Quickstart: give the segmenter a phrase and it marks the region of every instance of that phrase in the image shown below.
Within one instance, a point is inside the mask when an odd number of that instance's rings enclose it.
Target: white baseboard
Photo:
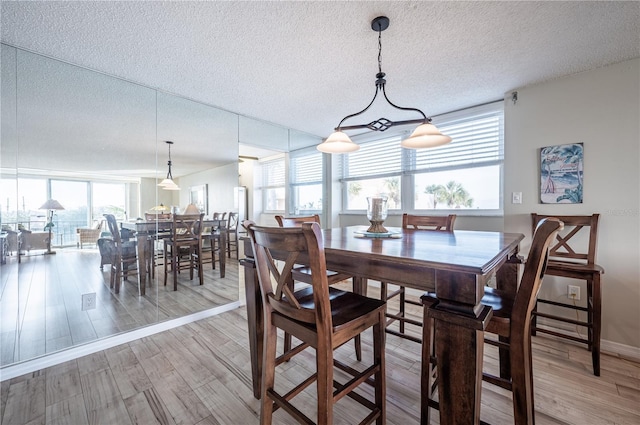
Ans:
[[[33,359],[7,366],[0,369],[0,381],[2,381],[33,372],[100,351],[158,333],[199,320],[214,316],[237,308],[245,304],[240,301],[236,301],[222,306],[152,325],[128,332],[99,340]]]
[[[601,339],[601,351],[611,355],[633,359],[640,362],[640,347],[636,347],[619,343],[617,342]],[[545,323],[545,318],[538,318],[538,326],[544,328],[554,330],[558,330],[574,337],[585,338],[584,331],[582,334],[578,334],[575,329],[562,326],[553,326],[548,323]],[[553,321],[552,323],[557,324],[558,322]],[[546,335],[542,333],[539,335]]]

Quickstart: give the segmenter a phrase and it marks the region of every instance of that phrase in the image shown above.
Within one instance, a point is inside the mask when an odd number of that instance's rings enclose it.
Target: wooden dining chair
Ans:
[[[193,280],[194,269],[198,271],[199,284],[203,286],[203,276],[201,246],[202,242],[202,224],[204,213],[199,214],[173,214],[173,219],[171,237],[164,239],[164,284],[166,287],[167,281],[167,276],[170,268],[173,274],[174,290],[177,291],[177,276],[179,270],[189,270],[190,276],[190,280]],[[189,260],[183,265],[180,260],[183,255]]]
[[[420,327],[422,326],[422,322],[418,320],[407,317],[406,304],[416,305],[422,307],[422,303],[419,298],[414,299],[406,296],[406,288],[398,283],[393,286],[398,288],[389,294],[389,282],[381,282],[381,299],[387,301],[395,297],[399,297],[399,308],[397,312],[387,312],[387,323],[386,332],[415,342],[421,343],[421,339],[405,332],[405,324],[409,324]],[[418,229],[432,231],[440,231],[453,232],[455,220],[457,216],[454,213],[447,216],[412,215],[404,213],[402,217],[402,227],[405,229]],[[390,325],[397,321],[398,323],[398,330],[390,328]]]
[[[171,229],[156,229],[154,236],[150,235],[147,240],[147,253],[146,260],[147,272],[152,280],[155,278],[155,270],[157,266],[163,266],[164,251],[160,248],[163,246],[163,240],[171,236]],[[153,212],[145,212],[144,214],[146,222],[163,221],[172,220],[171,213]]]
[[[563,226],[561,221],[549,218],[540,221],[536,229],[517,293],[513,294],[485,286],[482,304],[492,306],[493,314],[484,333],[496,334],[500,339],[485,338],[485,343],[493,345],[508,353],[509,372],[507,377],[501,377],[483,372],[483,380],[511,391],[513,400],[514,420],[516,424],[534,424],[534,412],[531,337],[531,317],[549,258],[549,246]],[[437,388],[437,375],[435,371],[439,353],[433,351],[435,340],[444,341],[453,336],[439,334],[438,329],[434,324],[431,312],[438,309],[438,301],[434,293],[427,293],[422,296],[423,306],[423,331],[421,385],[421,425],[429,424],[429,407],[438,408],[439,403],[433,397]],[[466,402],[465,394],[437,394],[441,397],[455,398],[458,403]]]
[[[276,215],[275,218],[280,227],[301,227],[304,222],[314,222],[320,225],[320,217],[316,213],[315,215],[307,216],[285,217],[281,215]],[[311,278],[311,271],[309,267],[303,266],[296,266],[292,272],[295,281],[310,284]],[[353,279],[352,275],[336,272],[328,269],[326,273],[329,285],[337,284],[349,279]],[[361,339],[358,334],[354,340],[357,361],[361,361],[362,356]],[[285,352],[289,350],[291,346],[291,342],[290,335],[285,334],[285,341],[284,346]]]
[[[326,264],[320,224],[307,222],[297,227],[260,227],[249,221],[242,223],[247,229],[252,242],[264,311],[264,329],[260,424],[271,424],[274,410],[281,408],[301,423],[314,423],[311,419],[295,406],[292,399],[315,381],[317,388],[317,424],[329,425],[333,424],[333,405],[344,396],[348,396],[371,411],[360,423],[386,424],[384,301],[329,287],[326,270]],[[334,358],[333,350],[370,328],[373,328],[373,360],[372,365],[359,372]],[[314,348],[316,359],[316,372],[291,389],[281,383],[282,391],[276,388],[277,366],[301,352],[308,347]],[[308,260],[311,271],[310,285],[294,292],[290,285],[295,265]],[[302,341],[300,345],[276,358],[277,329],[281,329]],[[374,386],[373,400],[353,390],[364,383]],[[334,366],[354,377],[345,384],[338,383],[334,375]],[[274,260],[278,255],[281,261]]]
[[[537,331],[585,344],[592,354],[593,375],[600,376],[601,315],[601,277],[605,269],[596,263],[596,252],[599,214],[580,216],[557,215],[551,216],[532,213],[532,224],[535,228],[540,221],[549,217],[556,217],[566,225],[564,231],[557,235],[557,239],[550,249],[550,257],[546,275],[585,281],[587,293],[584,305],[577,305],[539,298],[536,302],[586,313],[586,319],[573,319],[551,313],[538,311],[537,305],[534,311],[532,331],[534,336]],[[581,326],[587,330],[586,337],[572,335],[565,331],[560,331],[538,326],[538,317],[557,322],[568,323],[575,326]]]
[[[136,251],[137,242],[134,240],[123,241],[120,232],[115,216],[111,214],[104,214],[110,232],[112,236],[111,240],[105,243],[110,245],[106,251],[112,253],[110,272],[110,288],[113,288],[116,294],[119,294],[121,282],[128,280],[129,276],[138,274],[138,263]]]

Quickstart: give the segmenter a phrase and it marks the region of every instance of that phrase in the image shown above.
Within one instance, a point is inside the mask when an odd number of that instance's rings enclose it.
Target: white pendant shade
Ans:
[[[324,142],[317,146],[317,149],[322,152],[329,153],[346,153],[356,151],[361,147],[355,143],[344,133],[340,131],[336,131],[329,136]]]
[[[179,186],[174,183],[173,180],[166,178],[168,179],[165,179],[160,183],[157,185],[159,186],[166,190],[180,190]]]
[[[452,141],[451,137],[444,135],[432,124],[426,123],[427,124],[422,124],[416,128],[409,138],[406,139],[401,142],[401,146],[405,148],[417,149],[422,148],[430,148],[444,145]]]

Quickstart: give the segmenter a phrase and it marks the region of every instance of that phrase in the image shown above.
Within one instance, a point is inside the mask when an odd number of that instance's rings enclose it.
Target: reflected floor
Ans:
[[[2,366],[29,359],[108,336],[237,301],[239,292],[238,263],[236,258],[227,259],[225,279],[220,278],[218,269],[212,271],[211,264],[204,264],[204,285],[198,285],[197,275],[191,282],[188,272],[182,271],[178,279],[178,291],[173,291],[172,275],[168,277],[167,287],[163,285],[163,266],[157,266],[155,278],[147,287],[145,297],[138,296],[137,279],[134,275],[121,286],[120,293],[116,294],[109,287],[109,266],[104,266],[104,271],[99,270],[100,256],[97,249],[80,249],[75,248],[57,249],[57,255],[46,255],[36,252],[23,256],[19,268],[15,255],[8,258],[6,263],[0,269],[1,288],[0,309],[1,330],[0,351],[0,362]],[[96,292],[96,309],[82,311],[82,294]]]

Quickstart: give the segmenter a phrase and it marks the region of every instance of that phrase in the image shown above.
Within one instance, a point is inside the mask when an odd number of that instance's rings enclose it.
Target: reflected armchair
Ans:
[[[83,248],[83,244],[96,244],[101,234],[104,220],[95,220],[93,226],[89,228],[76,228],[77,238],[77,246],[81,249]]]

